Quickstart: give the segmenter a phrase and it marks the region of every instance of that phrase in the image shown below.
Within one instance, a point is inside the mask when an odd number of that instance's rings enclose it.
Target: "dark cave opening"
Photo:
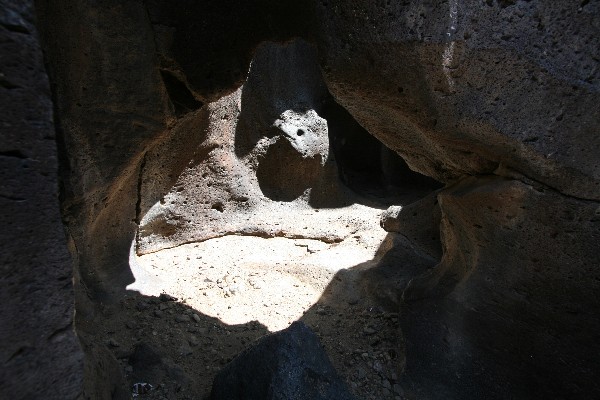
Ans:
[[[440,188],[444,185],[434,179],[411,170],[402,157],[387,147],[365,129],[341,106],[331,99],[324,106],[321,113],[328,123],[330,142],[337,165],[340,179],[348,188],[360,195],[383,199],[393,197],[411,192],[428,193]]]
[[[196,110],[202,107],[203,103],[195,98],[184,82],[183,82],[171,72],[166,70],[161,70],[160,73],[169,97],[174,108],[176,116],[180,116],[188,112]]]

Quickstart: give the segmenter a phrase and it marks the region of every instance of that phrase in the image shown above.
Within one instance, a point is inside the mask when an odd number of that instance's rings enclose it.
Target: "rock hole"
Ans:
[[[197,100],[193,95],[184,82],[180,81],[171,71],[162,70],[161,75],[169,97],[174,107],[176,116],[179,116],[198,109],[204,104]]]

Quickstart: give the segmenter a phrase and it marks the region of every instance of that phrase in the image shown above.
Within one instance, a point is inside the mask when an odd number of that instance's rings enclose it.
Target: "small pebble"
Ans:
[[[394,384],[393,387],[393,391],[397,394],[401,396],[405,395],[404,394],[404,392],[400,385],[396,384]]]
[[[170,295],[165,293],[161,293],[159,297],[159,300],[163,302],[172,301],[177,301],[177,298],[174,297]]]
[[[178,322],[189,322],[191,321],[189,316],[184,314],[182,315],[180,314],[175,317],[175,320]]]
[[[363,330],[363,331],[365,334],[366,335],[371,335],[376,333],[376,330],[370,327],[365,327]]]
[[[381,363],[379,361],[375,361],[373,364],[373,369],[377,372],[381,372],[383,369]]]

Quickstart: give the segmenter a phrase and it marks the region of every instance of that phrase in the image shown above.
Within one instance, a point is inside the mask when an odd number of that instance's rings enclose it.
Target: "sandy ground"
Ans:
[[[241,324],[256,320],[273,332],[284,329],[300,317],[319,300],[325,289],[339,270],[351,268],[374,259],[376,251],[387,233],[378,226],[380,210],[361,206],[348,209],[355,213],[353,234],[339,243],[328,243],[318,240],[229,235],[199,243],[188,244],[138,257],[132,256],[130,262],[136,281],[128,289],[137,291],[144,295],[155,296],[165,293],[186,301],[186,304],[206,315],[217,318],[227,324]]]
[[[153,389],[137,398],[173,399],[194,399],[208,396],[214,375],[227,362],[261,336],[286,328],[295,320],[302,320],[318,334],[334,365],[358,399],[401,399],[402,390],[396,383],[403,361],[403,352],[396,310],[384,308],[365,293],[361,280],[364,272],[375,265],[382,255],[381,243],[388,234],[379,227],[380,209],[354,205],[347,208],[350,234],[339,243],[327,243],[321,240],[278,237],[272,238],[231,235],[176,247],[141,256],[131,253],[130,265],[136,281],[128,287],[130,295],[119,304],[105,306],[103,313],[95,322],[97,339],[105,342],[118,358],[131,385],[139,381],[153,384]],[[156,353],[161,362],[145,360],[154,358],[139,350],[141,344]]]

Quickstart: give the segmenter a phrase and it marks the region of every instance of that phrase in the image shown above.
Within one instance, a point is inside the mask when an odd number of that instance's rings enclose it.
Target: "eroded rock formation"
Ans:
[[[328,242],[340,241],[350,232],[346,222],[333,219],[312,224],[302,223],[302,219],[311,218],[311,207],[338,207],[349,204],[354,195],[340,183],[333,145],[336,125],[351,117],[345,116],[327,120],[320,116],[336,106],[329,94],[321,77],[314,48],[304,41],[296,41],[283,46],[267,42],[258,48],[246,82],[243,87],[183,119],[169,139],[146,154],[140,174],[140,226],[137,238],[137,253],[141,254],[194,241],[200,241],[229,234],[318,238]],[[184,147],[189,158],[187,165],[182,165],[182,159],[172,157]],[[290,214],[298,214],[298,219],[289,219]],[[159,176],[172,176],[171,180]]]
[[[295,235],[293,226],[271,234],[265,226],[245,224],[244,218],[278,201],[308,205],[345,202],[349,196],[335,176],[346,177],[339,143],[331,139],[332,121],[347,111],[332,109],[329,94],[354,117],[339,126],[361,126],[402,157],[410,168],[444,183],[446,187],[415,204],[390,211],[383,226],[399,234],[422,255],[442,261],[430,271],[396,281],[406,343],[405,390],[417,398],[597,397],[598,354],[598,316],[600,211],[599,59],[600,9],[597,2],[549,2],[473,0],[379,2],[339,1],[192,3],[109,1],[91,3],[38,1],[35,7],[54,94],[63,190],[62,207],[76,265],[77,307],[80,318],[92,319],[98,302],[116,300],[133,279],[127,261],[137,234],[138,251],[142,252],[245,229],[251,234]],[[10,38],[34,31],[31,21],[17,22],[32,12],[9,6],[1,27]],[[69,287],[62,284],[61,317],[48,314],[48,326],[69,326]],[[15,144],[5,148],[7,170],[16,171],[20,153],[32,157]],[[298,35],[315,46],[300,41],[280,48],[259,43],[289,40]],[[43,186],[50,205],[53,165],[48,165]],[[385,174],[391,183],[402,162],[389,163]],[[32,134],[50,130],[48,116],[41,125],[31,122]],[[1,90],[17,94],[12,78],[5,75]],[[293,69],[277,62],[300,54]],[[63,278],[67,259],[62,255],[56,261]],[[390,156],[374,150],[365,160]],[[49,114],[48,95],[42,98],[44,116]],[[34,40],[29,47],[39,60],[40,53]],[[52,160],[49,147],[38,159]],[[58,215],[46,220],[57,230]],[[318,57],[320,69],[306,60]],[[68,395],[72,386],[57,387]],[[10,298],[11,309],[22,307]],[[7,198],[8,210],[17,203]],[[439,220],[440,246],[435,227]]]

